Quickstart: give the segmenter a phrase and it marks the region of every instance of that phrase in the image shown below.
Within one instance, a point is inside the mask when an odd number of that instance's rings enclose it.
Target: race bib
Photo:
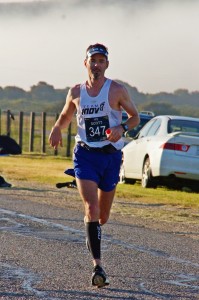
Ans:
[[[87,118],[83,119],[85,120],[86,138],[88,142],[90,142],[103,141],[107,139],[105,131],[110,127],[109,122],[108,116],[103,116],[101,117]]]

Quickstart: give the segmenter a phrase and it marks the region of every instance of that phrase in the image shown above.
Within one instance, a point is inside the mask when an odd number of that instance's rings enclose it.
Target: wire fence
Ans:
[[[28,113],[24,112],[11,112],[10,110],[4,111],[0,111],[0,135],[7,135],[12,138],[20,145],[22,149],[22,153],[40,153],[50,155],[56,155],[70,157],[72,156],[72,151],[75,143],[76,127],[75,116],[70,125],[67,129],[62,131],[63,143],[63,147],[59,147],[59,150],[54,150],[49,144],[48,139],[51,129],[59,115],[55,114],[43,112],[41,113],[32,112]]]

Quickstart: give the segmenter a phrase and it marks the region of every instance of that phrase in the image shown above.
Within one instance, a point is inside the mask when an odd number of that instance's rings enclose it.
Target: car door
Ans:
[[[127,177],[140,178],[140,170],[143,163],[143,158],[145,157],[146,151],[146,147],[148,135],[148,133],[151,127],[152,127],[156,120],[155,119],[151,119],[141,130],[138,135],[133,141],[128,144],[125,150],[125,172]]]

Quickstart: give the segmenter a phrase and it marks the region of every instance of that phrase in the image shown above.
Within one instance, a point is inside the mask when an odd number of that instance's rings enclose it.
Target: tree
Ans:
[[[32,86],[30,91],[32,96],[32,99],[37,99],[35,100],[41,99],[51,101],[55,99],[56,93],[53,86],[46,83],[46,82],[41,81],[36,85],[34,85]]]
[[[13,86],[8,86],[4,88],[0,94],[1,95],[1,99],[5,99],[14,100],[24,98],[28,97],[27,96],[27,92],[20,88]]]
[[[182,97],[186,96],[189,96],[189,91],[186,89],[178,89],[174,91],[174,95],[179,96],[184,96]]]

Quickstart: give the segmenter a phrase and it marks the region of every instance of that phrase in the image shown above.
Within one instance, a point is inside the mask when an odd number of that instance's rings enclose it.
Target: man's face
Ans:
[[[95,54],[90,57],[87,58],[84,62],[85,65],[88,71],[89,77],[93,78],[94,79],[98,79],[104,76],[105,71],[108,67],[108,63],[109,64],[106,57],[104,55],[100,54]]]

